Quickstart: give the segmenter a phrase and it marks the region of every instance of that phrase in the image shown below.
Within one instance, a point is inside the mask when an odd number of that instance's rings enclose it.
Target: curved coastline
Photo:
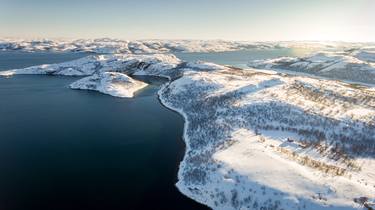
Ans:
[[[267,185],[261,177],[255,177],[256,173],[265,172],[272,174],[275,171],[266,167],[261,167],[254,171],[256,167],[250,164],[248,171],[244,171],[250,175],[254,175],[255,179],[248,179],[246,174],[242,175],[236,172],[234,173],[230,171],[238,169],[236,165],[229,165],[233,162],[223,162],[228,164],[229,174],[233,173],[233,184],[230,180],[230,177],[218,170],[213,171],[205,169],[211,179],[210,182],[201,185],[189,182],[189,178],[192,174],[187,176],[186,171],[190,171],[190,157],[194,156],[195,152],[199,153],[200,147],[196,148],[192,151],[194,147],[195,133],[200,131],[191,130],[189,119],[194,121],[194,107],[185,106],[184,104],[195,99],[190,97],[190,91],[195,92],[199,92],[199,88],[195,86],[188,86],[198,81],[197,78],[203,78],[202,80],[208,83],[207,88],[210,82],[220,84],[226,84],[227,80],[228,72],[220,71],[184,75],[189,79],[185,80],[178,79],[165,84],[158,92],[159,100],[166,107],[178,113],[183,116],[185,121],[183,137],[186,146],[185,155],[179,166],[177,187],[180,192],[190,198],[211,208],[218,209],[237,209],[241,204],[235,206],[226,201],[223,205],[216,205],[215,199],[210,200],[210,196],[217,191],[210,186],[214,185],[218,187],[221,192],[240,192],[234,196],[230,202],[237,196],[249,195],[249,191],[238,187],[237,183],[250,189],[250,193],[254,193],[253,201],[255,206],[284,206],[290,209],[297,209],[302,205],[306,206],[306,209],[351,209],[356,205],[350,202],[350,197],[354,197],[362,194],[366,194],[364,189],[359,189],[353,193],[345,194],[340,193],[347,186],[356,187],[357,183],[342,179],[332,186],[340,191],[327,191],[327,200],[332,203],[328,206],[307,196],[299,191],[295,193],[284,189],[281,185],[286,183],[291,185],[287,179],[279,185]],[[251,132],[247,133],[242,130],[250,128],[245,124],[239,130],[232,127],[231,136],[237,143],[231,149],[227,148],[215,153],[215,158],[220,161],[228,161],[225,157],[236,154],[236,158],[247,163],[251,162],[249,156],[242,156],[248,149],[242,151],[238,148],[249,148],[254,147],[253,155],[258,155],[261,163],[268,163],[272,160],[277,162],[278,164],[285,163],[288,169],[280,172],[283,175],[287,175],[291,177],[300,177],[297,182],[302,182],[312,186],[310,194],[319,193],[319,190],[327,188],[330,178],[326,178],[320,182],[316,183],[314,178],[310,178],[310,175],[318,173],[307,167],[285,159],[271,149],[262,149],[266,148],[263,143],[258,143]],[[302,78],[291,78],[287,76],[273,75],[258,73],[254,72],[242,78],[236,78],[239,85],[234,88],[238,94],[247,94],[251,96],[257,91],[263,91],[262,96],[259,100],[267,99],[269,93],[278,92],[282,92],[295,84],[299,84],[301,80],[312,85],[323,83],[322,91],[330,91],[333,86],[338,85],[344,89],[338,90],[338,94],[343,94],[341,91],[347,90],[345,85],[338,84],[333,85],[321,80]],[[264,192],[267,191],[275,198],[274,204],[268,203],[269,197]],[[296,108],[296,112],[290,112],[288,117],[302,117]],[[188,100],[180,102],[176,101],[180,96]],[[236,114],[240,114],[243,111],[251,110],[251,105],[249,108],[245,108]],[[274,143],[272,137],[267,137],[267,141]],[[284,195],[294,196],[294,199],[287,199]],[[342,203],[335,203],[335,199],[342,199]],[[233,123],[229,118],[227,120],[224,115],[222,119]],[[222,92],[225,86],[217,88]],[[256,194],[256,192],[262,192],[263,189],[264,194]],[[312,117],[306,122],[316,119]],[[303,169],[305,174],[299,174]],[[280,101],[286,100],[280,97]],[[291,169],[294,173],[288,173]],[[190,79],[195,82],[189,83]],[[204,88],[200,90],[207,92]],[[174,89],[179,93],[175,94]],[[256,153],[258,150],[263,152]],[[260,116],[266,116],[266,113]],[[227,189],[234,189],[230,191]]]
[[[183,117],[184,121],[184,125],[182,138],[184,142],[185,146],[184,156],[182,160],[179,165],[177,177],[179,181],[175,184],[178,190],[185,196],[195,201],[212,209],[212,207],[206,204],[208,203],[203,200],[200,200],[198,197],[193,194],[188,193],[182,182],[182,172],[186,165],[185,159],[188,152],[191,150],[189,138],[187,134],[187,130],[189,126],[189,122],[186,113],[181,109],[175,107],[164,99],[162,95],[163,90],[168,87],[171,82],[172,81],[168,81],[168,82],[161,86],[157,94],[159,100],[162,105],[172,111],[177,113]]]

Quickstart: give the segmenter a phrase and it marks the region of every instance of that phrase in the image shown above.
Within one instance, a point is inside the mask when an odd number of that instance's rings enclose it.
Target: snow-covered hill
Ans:
[[[274,59],[260,60],[250,62],[248,66],[262,69],[287,70],[298,72],[301,72],[335,79],[348,80],[356,82],[361,82],[375,84],[375,50],[371,49],[359,49],[361,50],[331,51],[322,52],[306,57],[283,57]]]
[[[89,90],[94,90],[103,93],[118,97],[126,97],[130,98],[134,96],[134,93],[143,88],[147,86],[147,84],[143,82],[135,80],[124,74],[116,72],[104,72],[98,73],[81,79],[71,84],[70,88],[74,89]]]
[[[356,206],[352,199],[359,197],[375,197],[375,92],[365,87],[352,87],[344,83],[307,78],[272,75],[249,70],[223,70],[207,72],[191,72],[173,82],[159,93],[164,104],[184,115],[187,122],[185,129],[185,140],[189,146],[180,169],[178,186],[181,191],[191,197],[216,209],[260,209],[264,207],[272,209],[350,209]]]
[[[6,75],[10,76],[14,74],[43,74],[56,75],[79,76],[91,75],[97,73],[109,71],[118,72],[126,72],[130,74],[137,70],[146,70],[151,73],[164,72],[165,70],[175,68],[181,61],[173,55],[163,54],[142,55],[124,54],[108,54],[106,55],[92,55],[79,59],[57,64],[49,64],[29,67],[27,68],[4,71],[0,71],[0,75]]]
[[[212,72],[189,72],[159,92],[164,104],[182,114],[186,121],[184,137],[188,146],[184,160],[180,167],[178,187],[185,194],[215,209],[350,209],[360,206],[354,202],[355,198],[363,197],[374,198],[375,190],[375,92],[365,87],[353,87],[344,83],[299,77],[272,75],[249,70],[221,70]]]

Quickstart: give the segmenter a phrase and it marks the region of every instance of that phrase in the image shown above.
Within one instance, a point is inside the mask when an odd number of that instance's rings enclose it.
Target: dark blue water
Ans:
[[[0,70],[5,70],[12,69],[30,67],[28,66],[36,65],[56,63],[77,59],[88,55],[88,53],[68,53],[58,52],[54,53],[46,52],[35,52],[31,53],[27,52],[0,51]]]
[[[191,53],[174,53],[177,57],[183,60],[188,61],[196,61],[198,60],[211,62],[223,65],[228,65],[237,67],[242,68],[247,68],[247,64],[249,61],[263,59],[275,58],[285,56],[303,56],[311,53],[311,50],[305,49],[301,49],[295,48],[297,49],[280,49],[264,50],[258,49],[250,50],[246,50],[227,52],[219,52],[199,53],[195,52]]]
[[[20,75],[9,78],[0,78],[0,210],[21,210],[36,209],[40,210],[69,209],[99,209],[103,210],[120,209],[200,209],[206,208],[181,194],[174,185],[179,164],[184,152],[184,144],[181,138],[183,130],[183,118],[162,106],[155,95],[162,82],[156,79],[148,79],[152,84],[132,99],[121,99],[94,92],[71,90],[67,86],[78,78],[28,75],[24,76]],[[44,63],[54,63],[81,57],[83,54],[56,54],[0,53],[0,69],[17,68]]]

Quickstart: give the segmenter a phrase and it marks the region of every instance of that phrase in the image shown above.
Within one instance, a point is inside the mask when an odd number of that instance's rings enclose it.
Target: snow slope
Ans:
[[[83,78],[71,84],[70,88],[74,89],[89,90],[93,90],[98,91],[102,93],[107,94],[118,97],[126,97],[130,98],[134,96],[134,93],[143,88],[147,86],[147,84],[140,81],[135,80],[124,74],[116,72],[102,72],[94,75]]]
[[[91,75],[95,73],[110,71],[132,73],[137,70],[144,70],[155,73],[158,72],[164,72],[164,70],[175,68],[181,61],[173,55],[165,54],[140,55],[126,54],[109,54],[107,55],[92,55],[79,59],[57,64],[49,64],[29,67],[27,68],[4,71],[0,71],[0,75],[9,76],[16,74],[44,74],[55,75],[80,76]]]
[[[354,209],[361,206],[354,202],[354,198],[365,197],[374,198],[375,192],[375,106],[375,93],[366,87],[352,87],[344,83],[299,77],[292,77],[261,73],[249,70],[227,70],[204,72],[191,71],[161,90],[159,94],[163,104],[183,115],[186,121],[184,135],[187,147],[184,159],[180,166],[178,188],[188,196],[215,209]]]
[[[299,72],[307,73],[330,78],[375,84],[375,51],[367,49],[362,49],[360,50],[334,51],[321,52],[307,57],[298,58],[296,57],[284,57],[273,59],[261,60],[253,61],[248,64],[251,67],[260,68],[258,69],[289,70]]]

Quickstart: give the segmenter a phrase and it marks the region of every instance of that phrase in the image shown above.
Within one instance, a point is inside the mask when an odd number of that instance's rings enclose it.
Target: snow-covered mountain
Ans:
[[[169,78],[170,82],[159,91],[159,98],[164,105],[180,113],[185,119],[184,139],[186,143],[186,152],[178,173],[179,180],[177,186],[182,193],[215,209],[350,209],[374,207],[375,191],[375,88],[330,80],[315,79],[303,76],[290,76],[274,72],[268,73],[253,69],[242,70],[206,62],[184,62],[170,54],[154,54],[140,55],[127,53],[123,54],[93,55],[66,63],[44,65],[0,72],[4,76],[10,76],[14,74],[47,74],[54,75],[87,76],[71,84],[70,88],[95,90],[103,93],[121,97],[132,97],[136,91],[147,85],[130,77],[134,75],[151,75]],[[306,72],[331,72],[364,71],[372,67],[373,59],[372,48],[367,49],[317,54],[306,58],[289,58],[288,67],[294,63]],[[274,68],[272,66],[264,66],[260,61],[258,67]]]
[[[111,53],[132,53],[136,54],[153,53],[193,52],[218,52],[242,50],[263,49],[292,48],[323,49],[344,49],[359,48],[370,45],[369,44],[336,42],[290,42],[261,42],[239,41],[213,40],[131,40],[111,39],[107,38],[99,39],[80,39],[76,40],[56,39],[51,40],[45,39],[34,40],[14,39],[4,39],[0,39],[0,51],[27,51],[31,52],[40,51],[77,52]]]
[[[209,41],[199,40],[135,40],[133,41],[114,39],[103,38],[105,39],[101,39],[59,40],[33,40],[11,39],[0,39],[0,50],[9,50],[34,51],[66,51],[77,52],[81,51],[85,52],[106,53],[133,53],[137,54],[144,53],[155,53],[178,52],[214,52],[229,51],[245,49],[265,49],[282,47],[278,43],[256,42],[233,41],[213,40]]]
[[[283,57],[274,59],[270,59],[253,61],[248,64],[251,67],[262,69],[285,70],[307,73],[311,74],[335,79],[348,80],[356,82],[361,82],[375,84],[375,49],[365,49],[338,51],[330,51],[320,52],[307,57]]]

